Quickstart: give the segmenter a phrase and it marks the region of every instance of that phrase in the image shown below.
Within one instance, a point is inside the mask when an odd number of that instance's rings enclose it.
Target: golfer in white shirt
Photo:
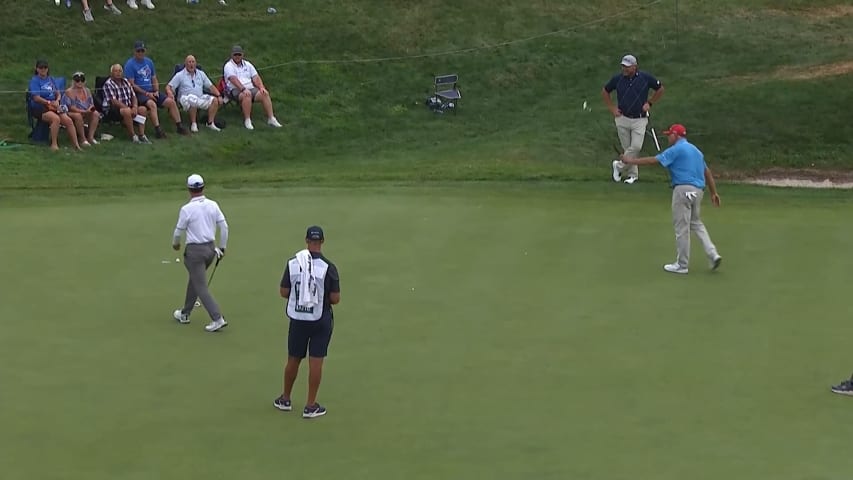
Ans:
[[[174,311],[173,315],[178,322],[185,324],[190,322],[189,318],[197,298],[201,301],[212,321],[204,328],[209,332],[215,332],[228,325],[219,309],[218,305],[210,293],[205,276],[205,272],[215,259],[220,259],[224,256],[228,238],[228,227],[225,217],[218,204],[204,196],[204,180],[199,174],[188,176],[187,185],[191,200],[181,208],[173,237],[172,245],[174,250],[180,250],[182,234],[186,235],[186,247],[184,253],[184,264],[189,274],[184,307]],[[214,246],[215,237],[217,226],[220,233],[219,248]]]

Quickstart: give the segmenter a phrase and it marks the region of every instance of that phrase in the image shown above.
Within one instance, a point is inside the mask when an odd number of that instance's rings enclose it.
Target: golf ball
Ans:
[[[584,101],[582,106],[583,110],[587,110],[588,106],[588,105],[587,101]]]
[[[180,258],[176,258],[175,261],[176,263],[180,263]]]

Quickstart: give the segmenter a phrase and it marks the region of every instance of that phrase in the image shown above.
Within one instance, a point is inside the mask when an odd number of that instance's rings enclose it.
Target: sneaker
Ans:
[[[198,126],[196,122],[192,122],[190,126],[190,131],[194,133],[196,133],[199,131]]]
[[[612,177],[615,183],[616,182],[621,182],[620,163],[622,163],[618,160],[614,160],[612,163]]]
[[[269,118],[267,123],[271,126],[277,128],[281,128],[282,126],[277,119],[274,116]]]
[[[60,0],[55,0],[55,4],[57,7],[60,6],[60,2],[61,4]]]
[[[94,20],[93,16],[90,9],[86,9],[88,10],[84,10],[83,15],[84,21],[87,22],[93,22]]]
[[[83,147],[89,147],[92,145],[89,142],[84,140],[84,141],[79,144]]]
[[[72,1],[70,0],[65,0],[65,6],[70,9],[72,5]]]
[[[115,15],[121,15],[122,13],[114,4],[110,4],[108,5],[104,5],[105,10],[110,12]]]
[[[136,0],[127,0],[127,4],[130,8],[134,10],[138,9],[138,4],[137,6]]]
[[[139,142],[143,144],[151,144],[150,140],[148,139],[146,135],[143,135],[139,137]]]
[[[156,127],[155,130],[155,137],[159,139],[163,139],[166,138],[166,134],[162,129],[161,127]]]
[[[249,119],[245,119],[244,124],[245,128],[249,130],[253,130],[254,128],[251,120]]]
[[[628,184],[632,184],[636,182],[638,178],[635,176],[628,176],[624,181],[624,183]]]
[[[219,0],[219,4],[222,6],[227,6],[226,0]]]
[[[151,10],[155,9],[155,5],[152,2],[152,0],[141,0],[141,4],[147,8],[147,9]]]
[[[91,145],[98,145],[100,142],[93,138],[90,140],[88,140]]]
[[[188,135],[189,133],[187,129],[182,125],[184,124],[179,124],[176,126],[176,130],[178,134],[183,135]]]
[[[722,257],[720,255],[716,255],[711,261],[711,270],[717,270],[721,264],[722,261]]]
[[[206,326],[205,325],[205,330],[209,332],[215,332],[227,326],[227,322],[225,321],[224,317],[221,317],[217,320],[213,321]]]
[[[214,124],[216,123],[208,123],[207,126],[210,129],[218,132],[222,130]]]
[[[306,406],[303,411],[302,417],[308,419],[315,418],[326,414],[326,408],[317,403],[312,406]]]
[[[132,140],[133,143],[138,144],[142,143],[140,140],[139,136],[135,135],[133,135]]]
[[[182,309],[178,309],[173,312],[173,316],[175,320],[182,324],[186,324],[190,323],[189,315],[184,313],[183,313]]]
[[[281,411],[291,411],[292,407],[291,400],[285,399],[282,395],[274,400],[274,407]]]
[[[664,270],[671,273],[684,274],[688,274],[688,268],[682,266],[677,263],[667,264],[663,266]]]
[[[833,393],[850,396],[853,396],[853,380],[846,380],[837,385],[831,386],[831,390]]]

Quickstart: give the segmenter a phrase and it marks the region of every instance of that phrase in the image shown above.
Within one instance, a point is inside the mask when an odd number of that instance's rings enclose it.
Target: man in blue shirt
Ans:
[[[175,100],[160,90],[154,63],[150,58],[146,57],[146,47],[143,41],[136,41],[134,45],[134,55],[126,63],[124,67],[125,76],[129,81],[137,97],[139,105],[147,107],[149,117],[153,124],[157,138],[165,138],[166,134],[161,129],[157,107],[166,107],[176,125],[177,133],[182,134],[188,134],[186,128],[182,125],[180,115]]]
[[[614,117],[618,135],[624,154],[635,159],[642,149],[648,123],[648,114],[650,107],[660,99],[664,92],[664,88],[659,80],[650,74],[639,70],[637,60],[633,55],[625,55],[621,61],[621,73],[613,76],[607,84],[603,87],[601,95],[605,104]],[[623,173],[628,173],[624,183],[633,184],[638,178],[638,167],[634,165],[627,165],[619,160],[613,160],[612,165],[613,181],[620,182]],[[612,103],[611,94],[615,90],[617,94],[617,106]],[[655,91],[651,99],[648,99],[649,88]]]
[[[659,163],[669,171],[673,190],[672,199],[672,211],[677,247],[677,258],[675,263],[664,265],[663,269],[670,273],[687,274],[690,254],[690,232],[695,233],[708,257],[712,270],[716,270],[720,266],[722,259],[711,239],[700,217],[700,206],[706,185],[710,191],[712,203],[715,207],[720,207],[720,200],[712,174],[705,162],[703,153],[686,139],[686,128],[678,123],[663,132],[667,137],[671,146],[654,157],[632,158],[626,153],[621,156],[623,163],[631,165],[650,165]]]

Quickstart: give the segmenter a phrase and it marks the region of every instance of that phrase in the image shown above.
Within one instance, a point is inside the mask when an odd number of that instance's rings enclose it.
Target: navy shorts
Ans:
[[[327,356],[328,348],[332,336],[333,326],[333,318],[314,321],[307,321],[290,319],[288,338],[288,355],[292,357],[303,358],[307,355],[311,357],[322,358]]]
[[[162,107],[164,103],[168,97],[163,91],[158,91],[158,97],[156,103],[158,107]],[[137,94],[137,98],[139,106],[147,106],[147,101],[150,100],[146,95]]]

